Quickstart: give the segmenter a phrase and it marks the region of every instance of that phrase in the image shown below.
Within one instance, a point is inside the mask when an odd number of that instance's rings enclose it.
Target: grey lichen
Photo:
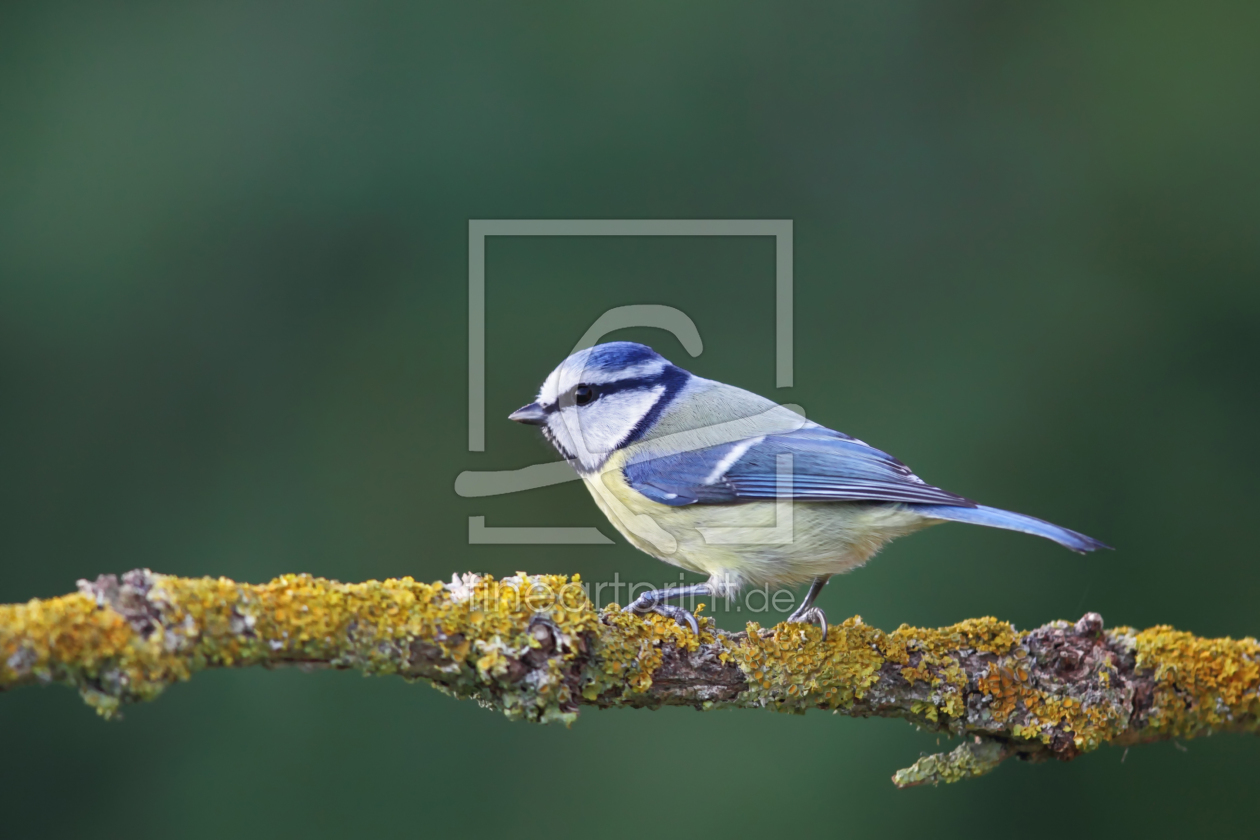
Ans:
[[[894,784],[901,788],[927,784],[951,783],[983,775],[995,769],[1011,752],[1010,748],[999,741],[976,736],[948,753],[943,753],[924,756],[909,768],[897,771],[892,778]]]

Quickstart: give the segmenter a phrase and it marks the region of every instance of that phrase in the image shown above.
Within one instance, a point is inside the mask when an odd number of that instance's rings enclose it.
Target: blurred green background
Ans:
[[[832,583],[820,601],[835,621],[855,612],[884,629],[994,614],[1026,627],[1096,609],[1111,624],[1170,624],[1202,634],[1243,636],[1260,632],[1260,570],[1254,546],[1260,346],[1260,7],[1255,4],[947,2],[536,4],[305,3],[5,3],[0,27],[0,603],[70,592],[76,578],[136,568],[257,581],[298,570],[348,581],[406,575],[433,581],[457,571],[581,573],[587,579],[677,580],[676,571],[625,546],[467,546],[467,516],[495,525],[608,526],[578,483],[490,499],[459,499],[452,486],[460,471],[515,468],[553,457],[536,433],[505,421],[600,314],[613,305],[662,302],[689,313],[706,342],[694,360],[665,332],[626,331],[696,372],[804,405],[810,415],[899,455],[931,483],[1088,532],[1119,550],[1085,558],[1022,535],[949,525],[898,542],[867,568]],[[898,792],[887,779],[937,742],[902,722],[745,712],[586,712],[573,728],[527,726],[398,680],[263,670],[204,673],[115,724],[101,722],[66,688],[26,689],[0,697],[0,819],[4,836],[518,835],[970,836],[991,826],[1033,837],[1254,830],[1260,744],[1236,736],[1098,752],[1068,765],[1013,765],[966,785]],[[796,387],[775,390],[771,239],[491,239],[487,254],[487,451],[466,452],[467,219],[473,218],[783,218],[795,221]]]

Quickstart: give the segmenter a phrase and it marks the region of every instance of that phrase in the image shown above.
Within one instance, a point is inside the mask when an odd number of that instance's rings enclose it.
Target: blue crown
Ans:
[[[583,365],[588,369],[611,373],[641,364],[658,360],[663,362],[667,361],[648,346],[633,342],[619,341],[596,345],[591,348]]]

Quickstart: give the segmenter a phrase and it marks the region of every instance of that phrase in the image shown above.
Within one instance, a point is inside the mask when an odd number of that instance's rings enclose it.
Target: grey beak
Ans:
[[[509,415],[509,419],[519,423],[530,425],[543,425],[545,422],[546,414],[543,408],[536,403],[531,403],[515,411]]]

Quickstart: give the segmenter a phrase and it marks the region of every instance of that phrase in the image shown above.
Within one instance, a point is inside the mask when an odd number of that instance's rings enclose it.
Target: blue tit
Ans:
[[[625,609],[640,613],[654,611],[697,629],[693,615],[666,599],[691,596],[733,597],[745,586],[780,586],[810,583],[806,598],[787,620],[819,623],[826,638],[827,620],[814,601],[831,576],[862,566],[891,539],[949,520],[1035,534],[1083,554],[1106,546],[1093,538],[1034,517],[982,505],[924,482],[898,459],[855,438],[812,422],[796,412],[749,391],[690,374],[642,344],[612,341],[572,354],[546,378],[535,401],[509,415],[513,421],[539,426],[550,443],[576,468],[600,509],[632,545],[663,561],[709,577],[707,582],[644,593]]]

